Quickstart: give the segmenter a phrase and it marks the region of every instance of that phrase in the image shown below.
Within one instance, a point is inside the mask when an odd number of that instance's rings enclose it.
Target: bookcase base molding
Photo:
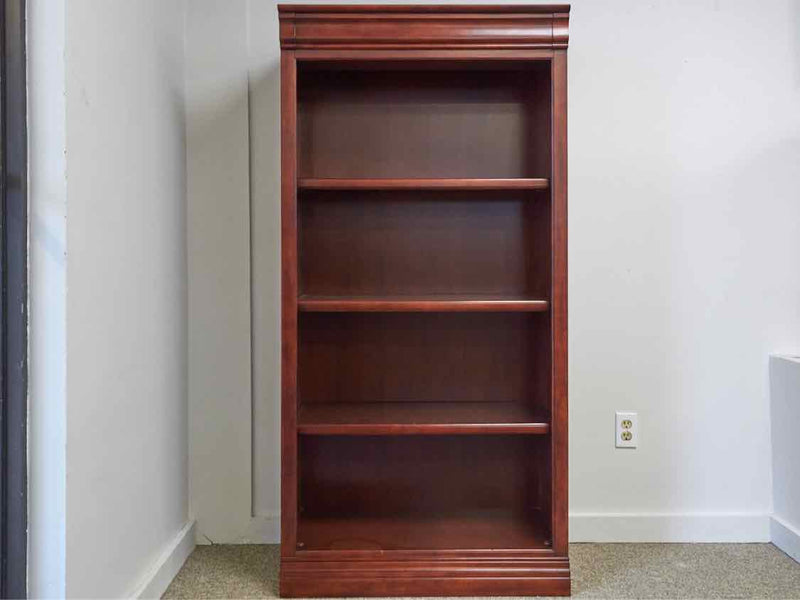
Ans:
[[[411,556],[407,558],[369,560],[357,559],[325,560],[296,558],[283,560],[281,566],[280,595],[286,597],[337,596],[341,597],[364,596],[384,597],[389,596],[545,596],[570,595],[570,571],[568,558],[549,555],[533,557],[505,557],[501,554],[487,552],[482,554],[465,555],[459,558],[435,557],[423,558]]]

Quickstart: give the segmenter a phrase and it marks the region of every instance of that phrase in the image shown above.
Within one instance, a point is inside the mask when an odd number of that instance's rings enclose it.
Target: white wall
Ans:
[[[572,3],[569,68],[570,170],[570,506],[573,539],[765,540],[768,536],[771,491],[767,354],[774,351],[797,351],[800,341],[800,270],[793,259],[800,255],[800,71],[800,6],[796,1],[694,0],[577,0]],[[217,359],[190,358],[192,474],[206,474],[202,487],[192,485],[192,506],[221,505],[219,489],[235,489],[228,513],[196,512],[200,532],[214,531],[213,541],[275,540],[275,520],[279,506],[279,163],[278,46],[275,1],[199,1],[188,24],[189,47],[211,46],[202,55],[189,52],[190,72],[202,73],[203,85],[189,88],[188,106],[203,106],[203,120],[219,124],[216,134],[190,140],[189,160],[209,169],[189,168],[189,210],[194,228],[209,233],[220,222],[213,261],[190,263],[189,290],[203,310],[190,318],[190,343],[212,348]],[[613,414],[616,409],[637,410],[641,418],[642,442],[636,451],[613,449]],[[242,147],[249,145],[250,230],[243,221]],[[242,363],[249,360],[252,369],[252,418],[243,403]],[[251,296],[235,295],[227,284],[244,285],[239,268],[251,261]],[[252,488],[251,510],[242,509],[241,495]],[[252,315],[252,340],[242,324],[245,315]],[[252,436],[252,462],[240,444]]]
[[[797,439],[800,428],[800,356],[771,356],[770,362],[771,409],[772,421],[772,452],[773,498],[774,512],[771,525],[772,541],[779,547],[800,563],[800,444]]]
[[[800,6],[796,1],[776,0],[755,5],[744,1],[581,2],[574,5],[570,53],[570,227],[571,507],[574,537],[619,536],[614,530],[596,530],[590,518],[583,533],[580,513],[639,515],[646,530],[655,514],[714,516],[699,533],[713,539],[768,537],[764,515],[770,512],[768,353],[800,348],[800,168],[800,50],[796,33],[800,24]],[[635,452],[614,450],[611,441],[614,408],[639,410],[643,442]],[[741,531],[730,529],[729,515],[737,516]],[[668,540],[672,532],[666,525],[656,533]]]
[[[66,210],[65,109],[64,91],[65,81],[64,51],[65,23],[64,0],[27,0],[29,190],[30,238],[29,245],[29,430],[28,434],[29,472],[29,520],[28,593],[31,598],[56,598],[65,596],[66,437]]]
[[[31,557],[45,557],[31,562],[31,596],[122,597],[158,595],[191,547],[188,507],[187,360],[184,81],[184,0],[103,1],[76,0],[68,2],[32,2],[29,20],[31,33],[32,205],[31,316],[32,344],[32,466]],[[44,475],[36,473],[39,439],[57,419],[55,444],[60,447],[43,461],[59,477],[44,490],[36,490]],[[65,495],[65,514],[60,522],[39,512],[56,510],[40,495],[50,489]],[[57,358],[41,360],[48,339],[60,344],[47,350]],[[45,546],[53,540],[66,548],[57,556]],[[60,415],[41,415],[49,405],[63,410]],[[54,60],[49,67],[36,58]]]

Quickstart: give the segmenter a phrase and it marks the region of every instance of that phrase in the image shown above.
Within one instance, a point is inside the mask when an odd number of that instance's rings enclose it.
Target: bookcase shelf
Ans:
[[[549,432],[549,423],[525,403],[497,401],[483,402],[452,401],[448,402],[408,401],[404,402],[337,402],[305,404],[299,408],[298,428],[299,434],[310,435],[457,435],[480,434],[512,434],[543,435]]]
[[[345,547],[352,550],[391,552],[396,551],[427,550],[484,549],[488,551],[499,549],[545,549],[548,538],[546,524],[538,513],[528,514],[496,510],[448,511],[440,514],[406,514],[397,516],[373,515],[359,517],[341,516],[302,516],[299,522],[298,535],[307,551],[322,550],[336,550]]]
[[[281,552],[280,594],[287,597],[376,596],[550,596],[570,593],[567,521],[567,386],[566,59],[568,6],[483,6],[279,5],[281,41],[281,249],[282,259]]]
[[[298,187],[302,190],[546,190],[549,186],[549,181],[544,178],[471,179],[464,178],[458,179],[437,179],[433,178],[421,179],[410,178],[400,179],[361,179],[351,178],[345,179],[323,178],[301,178],[298,182]]]
[[[305,312],[544,312],[548,310],[549,304],[548,300],[496,297],[432,295],[434,296],[405,297],[401,296],[375,297],[343,297],[301,296],[298,300],[298,310]]]

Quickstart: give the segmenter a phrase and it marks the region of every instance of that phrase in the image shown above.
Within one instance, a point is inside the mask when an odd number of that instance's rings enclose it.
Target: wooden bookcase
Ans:
[[[568,6],[411,6],[281,5],[282,229],[282,521],[280,591],[283,596],[566,595],[570,590],[567,526],[567,219],[566,88]]]

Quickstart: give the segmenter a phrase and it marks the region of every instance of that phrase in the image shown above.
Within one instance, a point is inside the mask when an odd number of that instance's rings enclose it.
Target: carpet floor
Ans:
[[[772,598],[800,600],[800,565],[770,544],[571,544],[570,549],[573,597],[589,598],[628,599],[689,599],[718,598],[763,599]],[[169,587],[163,598],[277,598],[278,558],[278,545],[213,545],[197,547]]]

